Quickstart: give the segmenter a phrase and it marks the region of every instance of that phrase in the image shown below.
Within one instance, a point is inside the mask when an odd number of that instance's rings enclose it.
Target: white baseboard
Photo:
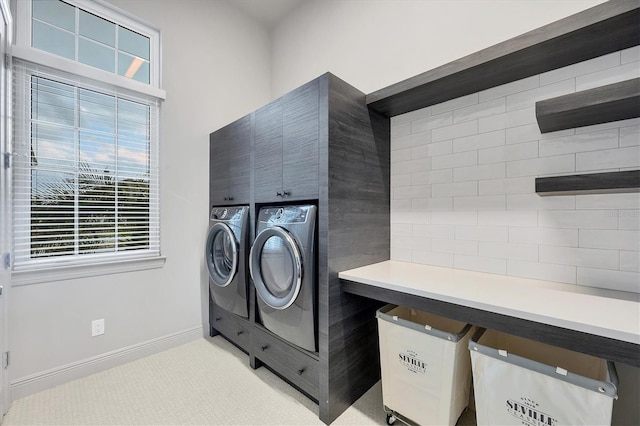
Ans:
[[[11,401],[93,374],[150,355],[199,339],[204,337],[202,325],[193,328],[181,331],[127,347],[119,349],[58,367],[12,380],[10,386]]]

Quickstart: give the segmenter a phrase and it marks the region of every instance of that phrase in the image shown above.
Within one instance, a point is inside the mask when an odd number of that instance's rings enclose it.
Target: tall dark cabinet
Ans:
[[[250,317],[244,325],[250,330],[249,361],[253,368],[265,365],[319,403],[319,418],[327,424],[333,421],[380,378],[377,331],[374,313],[382,303],[342,292],[337,274],[341,271],[389,259],[390,235],[390,134],[389,119],[368,109],[364,94],[333,75],[327,73],[259,109],[253,113],[211,134],[211,204],[229,193],[234,199],[225,204],[240,204],[230,184],[224,189],[225,174],[234,175],[232,165],[239,160],[233,152],[240,152],[252,183],[249,194],[253,227],[259,206],[293,203],[303,200],[318,205],[317,250],[318,352],[307,352],[296,347],[263,328],[255,312],[255,292],[251,292]],[[212,333],[220,333],[232,341],[238,338],[231,332],[215,328],[212,322]],[[229,156],[216,157],[225,143],[231,146]],[[247,138],[247,124],[251,130],[249,140],[236,145],[236,137]],[[242,147],[249,146],[249,155]]]

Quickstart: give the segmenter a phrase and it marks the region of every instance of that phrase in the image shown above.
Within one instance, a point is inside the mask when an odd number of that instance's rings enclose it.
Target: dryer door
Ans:
[[[285,229],[275,225],[260,232],[256,238],[250,254],[250,271],[258,296],[271,308],[281,310],[286,309],[294,303],[300,291],[302,280],[303,268],[300,251],[294,237]]]
[[[230,227],[224,223],[219,222],[213,225],[209,231],[205,251],[205,257],[210,278],[213,283],[220,287],[225,287],[229,285],[233,279],[237,271],[238,261],[238,244],[234,234]]]

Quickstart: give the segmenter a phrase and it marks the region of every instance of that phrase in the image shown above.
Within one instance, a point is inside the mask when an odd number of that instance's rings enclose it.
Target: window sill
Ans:
[[[120,260],[79,265],[54,267],[35,270],[13,272],[11,276],[11,282],[12,286],[18,286],[89,277],[146,270],[162,268],[167,258],[160,256],[159,257],[143,258]]]

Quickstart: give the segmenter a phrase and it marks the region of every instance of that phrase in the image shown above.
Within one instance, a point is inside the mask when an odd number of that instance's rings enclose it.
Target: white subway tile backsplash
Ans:
[[[539,143],[539,153],[540,157],[544,157],[571,153],[575,153],[616,148],[618,147],[618,128],[594,132],[577,134],[565,137],[541,140]]]
[[[411,262],[420,264],[424,264],[436,266],[447,267],[451,268],[453,265],[454,255],[450,253],[441,253],[430,251],[413,251],[411,254]]]
[[[403,236],[405,237],[413,235],[413,226],[415,225],[407,224],[391,224],[391,228],[390,232],[391,236]]]
[[[627,210],[622,210],[618,211],[618,229],[635,230],[640,230],[640,210],[634,209],[629,209]]]
[[[479,132],[481,133],[494,131],[500,129],[515,127],[528,124],[537,124],[535,109],[532,105],[532,107],[528,107],[485,118],[479,119]]]
[[[509,227],[509,242],[516,243],[522,243],[548,245],[558,246],[577,247],[579,240],[579,233],[578,229],[544,228],[522,227]]]
[[[576,154],[565,154],[556,156],[523,160],[513,161],[507,163],[506,177],[533,176],[543,176],[547,175],[568,173],[576,170]]]
[[[492,99],[504,97],[513,94],[529,90],[533,88],[539,87],[539,83],[540,79],[538,75],[495,87],[479,92],[479,102],[485,102]]]
[[[474,180],[469,182],[444,183],[438,184],[432,184],[432,195],[435,197],[460,196],[468,196],[477,195],[478,191],[478,184]]]
[[[507,128],[505,132],[505,138],[506,144],[514,144],[536,140],[541,139],[541,133],[539,128],[537,124],[530,124],[509,128]]]
[[[477,225],[490,226],[510,226],[533,227],[537,227],[538,221],[537,212],[533,211],[481,211],[477,213]]]
[[[618,216],[618,212],[613,210],[622,209],[640,209],[640,193],[619,193],[617,194],[592,194],[576,195],[576,209],[584,210],[589,209],[603,209],[608,210],[606,214]]]
[[[507,260],[507,275],[542,280],[559,282],[572,284],[576,283],[577,268],[575,266],[552,264],[548,264],[536,262],[517,260]]]
[[[434,129],[431,132],[431,137],[434,142],[463,137],[473,135],[478,133],[478,122],[475,120],[472,121],[464,122]]]
[[[397,117],[392,117],[391,122],[390,131],[391,139],[396,139],[401,137],[408,136],[411,132],[411,122],[406,122],[398,124],[394,124],[393,120]]]
[[[432,170],[444,169],[451,168],[469,166],[477,164],[477,151],[469,151],[460,153],[431,157],[431,166]]]
[[[410,148],[410,158],[415,160],[429,157],[428,146],[430,145],[423,145],[419,146]]]
[[[567,195],[563,196],[558,196],[542,197],[534,193],[532,194],[513,194],[507,195],[506,201],[507,203],[507,210],[558,210],[575,209],[575,197]]]
[[[391,175],[390,184],[391,188],[394,188],[404,186],[410,186],[411,184],[412,176],[409,172],[404,174],[399,174]]]
[[[462,240],[486,241],[493,242],[508,242],[508,233],[509,228],[505,226],[466,226],[462,225],[455,227],[455,240]]]
[[[542,228],[563,228],[596,229],[618,229],[618,217],[608,213],[606,210],[563,210],[559,211],[538,211],[538,226]]]
[[[507,111],[530,107],[531,104],[537,101],[544,100],[576,92],[576,83],[574,79],[568,79],[555,83],[539,87],[515,94],[507,96],[506,103],[506,107]]]
[[[413,226],[413,232],[416,236],[429,238],[432,239],[453,239],[455,234],[455,229],[454,225],[443,225],[429,224],[421,225],[417,224]]]
[[[534,244],[523,244],[499,242],[493,242],[479,241],[478,252],[479,256],[500,258],[505,259],[513,259],[531,261],[538,261],[538,245]]]
[[[594,286],[640,293],[640,193],[570,195],[541,197],[535,193],[535,177],[607,171],[640,169],[640,117],[541,134],[535,116],[536,101],[640,76],[640,46],[631,48],[391,118],[391,257],[396,260],[574,284],[588,292]]]
[[[576,91],[581,91],[619,82],[640,77],[640,67],[637,62],[630,62],[617,67],[576,77]]]
[[[640,167],[640,146],[633,146],[624,148],[604,150],[576,154],[576,171],[587,171],[613,168]]]
[[[454,268],[459,269],[490,273],[504,275],[506,275],[507,271],[506,265],[507,259],[489,258],[456,254],[454,256]]]
[[[610,269],[617,270],[619,266],[619,258],[618,251],[614,250],[590,249],[584,248],[564,247],[541,245],[539,247],[539,260],[543,263],[552,263],[604,269]]]
[[[461,152],[505,145],[505,131],[503,129],[495,131],[459,138],[453,140],[453,152]]]
[[[475,256],[478,254],[478,242],[474,241],[468,241],[449,239],[432,239],[432,251],[439,252],[458,254],[462,254],[466,255]]]
[[[421,132],[423,133],[412,134],[408,134],[408,135],[391,139],[390,145],[392,152],[395,150],[413,147],[422,145],[431,142],[431,132]]]
[[[411,154],[411,148],[405,148],[393,151],[392,151],[390,156],[390,160],[391,164],[410,160],[412,159]]]
[[[640,272],[640,252],[636,251],[620,251],[619,256],[620,254],[620,270],[625,271]]]
[[[468,106],[478,104],[479,100],[479,95],[477,93],[472,94],[453,99],[442,103],[438,104],[432,106],[432,113],[433,115],[447,111],[451,111],[467,107]]]
[[[540,74],[540,85],[546,85],[560,81],[577,77],[582,75],[615,67],[620,65],[620,52],[616,52],[609,54],[561,68]]]
[[[428,210],[433,211],[453,211],[453,197],[431,197],[428,202]]]
[[[478,224],[478,218],[479,212],[455,211],[431,211],[431,223],[434,224],[466,225],[474,225]]]
[[[455,182],[468,181],[477,181],[489,179],[505,178],[505,165],[502,163],[495,163],[493,164],[479,165],[475,166],[459,167],[453,169]]]
[[[488,117],[505,112],[506,99],[504,97],[466,107],[455,110],[453,112],[454,123],[458,123],[463,121],[476,120],[482,118]]]
[[[618,271],[613,271],[584,267],[579,267],[577,271],[577,283],[578,285],[630,292],[636,293],[640,293],[640,273],[636,272]]]
[[[636,62],[640,61],[640,45],[637,45],[630,48],[621,51],[621,64],[626,64],[630,62]]]
[[[426,146],[428,155],[432,157],[450,154],[454,153],[453,152],[453,140],[446,140],[448,141],[437,142],[433,142]]]
[[[446,126],[449,126],[453,124],[453,116],[452,112],[448,112],[422,118],[411,122],[411,133],[420,133],[429,132],[430,130]]]
[[[510,178],[502,179],[484,180],[478,182],[478,195],[503,194],[511,194],[530,193],[535,191],[535,181],[533,177],[527,177]]]
[[[620,147],[636,146],[640,145],[640,125],[636,125],[634,126],[624,127],[620,128]]]
[[[471,210],[476,211],[488,211],[503,210],[506,208],[505,195],[485,195],[483,196],[466,196],[454,197],[454,210],[457,211]]]
[[[627,250],[640,251],[640,231],[624,230],[604,230],[582,229],[579,233],[579,247],[589,248]]]

